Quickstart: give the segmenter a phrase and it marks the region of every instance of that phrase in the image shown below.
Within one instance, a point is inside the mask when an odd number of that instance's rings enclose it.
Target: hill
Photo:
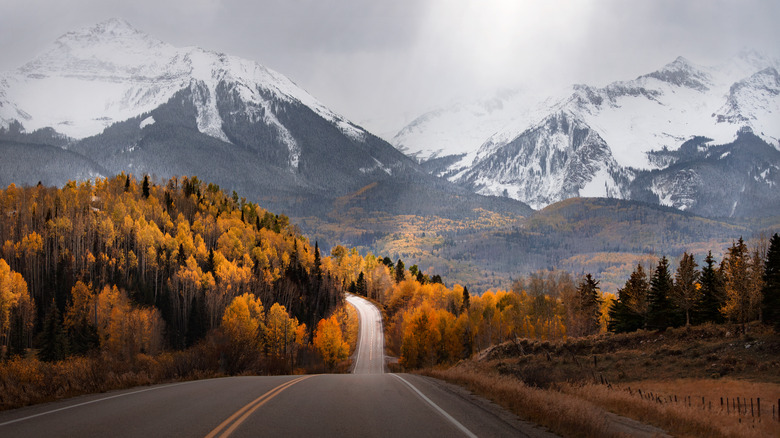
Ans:
[[[463,361],[448,370],[430,370],[423,373],[462,385],[512,410],[522,417],[546,426],[560,434],[612,436],[650,436],[664,432],[677,436],[775,436],[780,430],[780,425],[773,416],[780,390],[780,336],[760,325],[751,326],[747,335],[740,334],[740,327],[706,325],[658,332],[639,332],[618,335],[606,334],[593,337],[551,342],[519,340],[488,348],[475,359]],[[648,430],[642,422],[659,428]]]

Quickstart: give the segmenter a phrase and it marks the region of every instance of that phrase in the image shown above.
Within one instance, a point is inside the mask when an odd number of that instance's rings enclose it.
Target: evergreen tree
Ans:
[[[470,294],[467,287],[464,287],[463,291],[461,309],[460,308],[461,313],[463,313],[468,312],[468,311],[470,307]]]
[[[396,283],[398,283],[402,282],[405,278],[404,264],[400,258],[399,258],[395,268],[395,279]]]
[[[361,271],[356,282],[356,294],[366,297],[367,296],[368,286],[363,272]]]
[[[142,195],[144,199],[148,198],[150,194],[150,190],[149,179],[148,175],[144,175],[144,178],[142,186]]]
[[[43,329],[39,336],[40,349],[38,356],[40,360],[50,362],[65,359],[68,350],[67,339],[59,310],[54,301],[52,301],[49,311],[47,313],[43,323]]]
[[[186,264],[186,256],[184,248],[182,243],[180,243],[178,250],[177,261],[179,266],[185,266]]]
[[[763,310],[763,319],[765,323],[773,325],[777,331],[780,331],[780,237],[776,232],[771,239],[767,255],[764,272],[764,283],[762,291],[763,298],[762,302]]]
[[[701,296],[701,285],[698,281],[701,273],[697,269],[698,266],[692,254],[685,252],[682,257],[676,273],[672,293],[672,301],[679,309],[685,313],[685,326],[690,325],[690,314],[699,301]]]
[[[577,290],[578,298],[578,309],[583,321],[583,335],[588,335],[598,333],[600,326],[600,322],[601,312],[600,307],[603,300],[598,286],[599,281],[595,280],[589,272],[580,283]]]
[[[91,351],[95,350],[99,347],[100,343],[99,335],[96,327],[85,318],[76,325],[67,330],[67,344],[71,353],[77,355],[85,355]]]
[[[715,261],[710,250],[704,260],[705,264],[700,274],[701,295],[693,314],[695,323],[713,322],[714,323],[723,323],[724,319],[720,309],[724,306],[724,294],[722,281],[720,273],[715,268]]]
[[[657,329],[664,329],[668,327],[678,325],[674,307],[670,298],[672,291],[673,284],[669,270],[668,260],[664,255],[660,260],[650,280],[650,287],[648,295],[648,328]]]
[[[214,252],[213,249],[210,249],[206,264],[204,271],[205,272],[214,272],[215,268]]]
[[[314,260],[314,270],[315,284],[315,288],[318,289],[322,282],[322,274],[321,257],[317,241],[315,241]]]
[[[608,330],[617,333],[634,331],[645,327],[648,308],[647,297],[649,285],[648,284],[647,276],[642,265],[637,265],[624,287],[618,290],[618,299],[613,303],[608,312],[609,316]]]
[[[127,173],[126,177],[124,189],[125,192],[128,192],[130,187],[130,175],[128,174]]]

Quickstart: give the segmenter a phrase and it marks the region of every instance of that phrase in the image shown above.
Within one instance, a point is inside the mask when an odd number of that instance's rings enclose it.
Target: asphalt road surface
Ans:
[[[457,387],[416,375],[384,373],[383,336],[379,312],[370,302],[351,295],[347,300],[357,308],[360,315],[359,345],[355,361],[354,374],[256,377],[232,377],[152,386],[80,397],[0,413],[0,437],[299,437],[372,437],[496,437],[551,436]]]
[[[358,346],[352,370],[352,374],[379,374],[384,373],[385,367],[382,320],[381,315],[377,307],[367,300],[355,295],[347,294],[347,299],[348,303],[357,309],[359,317],[359,327]]]

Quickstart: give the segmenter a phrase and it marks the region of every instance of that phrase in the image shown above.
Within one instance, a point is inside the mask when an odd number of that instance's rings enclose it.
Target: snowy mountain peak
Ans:
[[[93,42],[97,39],[108,39],[115,40],[119,38],[127,39],[131,38],[140,39],[147,39],[151,37],[133,27],[130,23],[123,19],[119,18],[112,18],[103,22],[77,30],[66,33],[57,40],[62,43],[74,41],[88,41]]]
[[[654,78],[667,83],[680,87],[686,87],[700,91],[707,91],[711,85],[711,76],[694,65],[684,57],[679,56],[672,62],[666,65],[661,69],[646,75],[637,79],[648,78]]]
[[[223,141],[230,142],[222,127],[223,122],[217,107],[217,89],[222,84],[232,84],[251,119],[263,121],[276,129],[277,135],[290,149],[290,165],[296,167],[298,154],[295,141],[277,119],[272,101],[299,102],[327,120],[352,139],[362,139],[367,135],[364,131],[333,112],[287,78],[254,62],[194,47],[177,48],[147,35],[121,19],[111,19],[96,25],[67,33],[54,42],[47,51],[8,76],[0,86],[0,127],[7,126],[14,120],[21,122],[27,132],[48,126],[76,140],[98,134],[111,124],[144,114],[165,103],[180,90],[189,89],[198,113],[197,126],[201,132]]]

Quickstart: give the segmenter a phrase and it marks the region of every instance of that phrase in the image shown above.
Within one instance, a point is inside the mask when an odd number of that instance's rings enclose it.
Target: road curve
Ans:
[[[350,295],[348,302],[357,308],[360,315],[360,341],[355,360],[354,374],[293,376],[232,377],[152,386],[80,397],[8,411],[0,412],[0,437],[148,437],[152,436],[224,438],[229,437],[317,437],[321,436],[388,437],[547,437],[552,436],[456,386],[416,375],[384,373],[383,334],[378,310],[368,301]]]
[[[357,310],[359,318],[359,329],[358,344],[356,350],[354,362],[352,369],[352,374],[381,374],[385,372],[384,341],[382,322],[381,315],[377,307],[367,300],[358,296],[351,294],[347,294],[347,302]]]

